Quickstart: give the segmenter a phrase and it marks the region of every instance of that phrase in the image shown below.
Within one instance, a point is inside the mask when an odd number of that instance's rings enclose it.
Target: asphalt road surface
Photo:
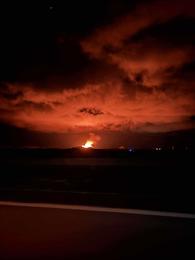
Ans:
[[[195,259],[195,216],[191,214],[181,214],[147,211],[141,210],[115,209],[92,207],[50,205],[46,204],[14,203],[0,202],[0,259],[85,259],[189,259]]]

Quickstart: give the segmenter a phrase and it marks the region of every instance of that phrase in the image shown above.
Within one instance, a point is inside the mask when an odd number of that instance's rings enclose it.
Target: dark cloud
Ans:
[[[8,100],[16,100],[22,97],[23,95],[22,91],[10,92],[9,89],[5,88],[1,87],[3,88],[0,88],[0,98]]]
[[[16,109],[22,109],[31,111],[32,109],[32,111],[47,112],[52,112],[52,110],[53,110],[51,106],[45,103],[41,102],[37,102],[37,103],[30,101],[25,100],[15,105]]]
[[[191,115],[193,116],[190,116],[190,121],[191,121],[195,122],[195,115]]]
[[[101,110],[96,108],[90,107],[86,108],[88,107],[84,107],[84,108],[79,109],[79,112],[82,113],[86,113],[94,116],[98,116],[104,114]]]

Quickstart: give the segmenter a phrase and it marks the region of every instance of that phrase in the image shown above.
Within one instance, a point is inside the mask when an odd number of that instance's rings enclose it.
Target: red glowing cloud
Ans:
[[[125,40],[133,36],[140,31],[153,25],[154,24],[159,24],[164,23],[176,17],[182,16],[193,17],[195,16],[195,4],[193,0],[186,0],[185,2],[182,0],[175,0],[167,1],[161,0],[159,1],[154,1],[150,3],[137,6],[134,11],[124,17],[122,17],[114,22],[113,24],[105,26],[104,28],[97,29],[94,34],[82,41],[81,45],[85,51],[94,57],[103,57],[107,52],[107,47],[113,49],[117,49],[123,47]]]
[[[0,92],[0,120],[15,126],[44,132],[69,133],[108,131],[161,132],[194,128],[195,92],[194,61],[195,63],[194,31],[185,34],[190,19],[195,20],[195,5],[193,0],[180,1],[174,0],[170,1],[156,1],[140,5],[126,15],[116,19],[106,26],[97,28],[88,36],[79,41],[83,51],[78,55],[86,57],[88,66],[77,74],[73,72],[68,80],[63,84],[58,77],[51,83],[49,79],[43,83],[46,87],[38,85],[32,82],[23,84],[18,82],[12,83],[5,83]],[[182,27],[184,23],[182,19],[186,22],[181,36]],[[62,41],[60,47],[64,47]]]
[[[3,112],[0,117],[2,120],[20,127],[47,132],[51,132],[64,133],[73,132],[109,130],[114,131],[132,130],[135,131],[166,131],[191,127],[191,122],[186,121],[191,115],[195,108],[193,96],[189,94],[182,96],[177,92],[151,91],[147,92],[140,90],[136,92],[136,95],[131,96],[121,84],[120,82],[112,82],[106,84],[89,86],[87,85],[80,89],[71,89],[58,93],[50,93],[36,90],[29,87],[9,86],[9,90],[12,95],[22,91],[22,95],[12,99],[1,99],[0,108]],[[98,111],[102,113],[82,113],[82,107],[89,108],[94,107]]]

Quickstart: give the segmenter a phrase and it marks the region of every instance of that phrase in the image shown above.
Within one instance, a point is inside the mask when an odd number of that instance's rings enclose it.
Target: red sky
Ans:
[[[86,33],[56,33],[52,40],[52,46],[50,50],[57,61],[45,60],[47,55],[37,58],[25,68],[24,64],[14,80],[1,80],[0,97],[0,119],[1,123],[24,129],[45,133],[66,134],[82,134],[111,132],[116,133],[164,133],[173,131],[188,130],[194,129],[195,101],[195,73],[195,50],[194,45],[195,5],[193,0],[180,1],[140,1],[124,13],[118,14],[102,24],[93,27]],[[36,39],[39,45],[43,43]]]

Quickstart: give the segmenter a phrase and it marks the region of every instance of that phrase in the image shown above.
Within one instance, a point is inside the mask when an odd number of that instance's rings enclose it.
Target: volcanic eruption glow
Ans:
[[[89,148],[93,148],[94,142],[90,140],[87,140],[85,144],[81,146],[83,147],[81,148],[87,148],[85,149]]]

